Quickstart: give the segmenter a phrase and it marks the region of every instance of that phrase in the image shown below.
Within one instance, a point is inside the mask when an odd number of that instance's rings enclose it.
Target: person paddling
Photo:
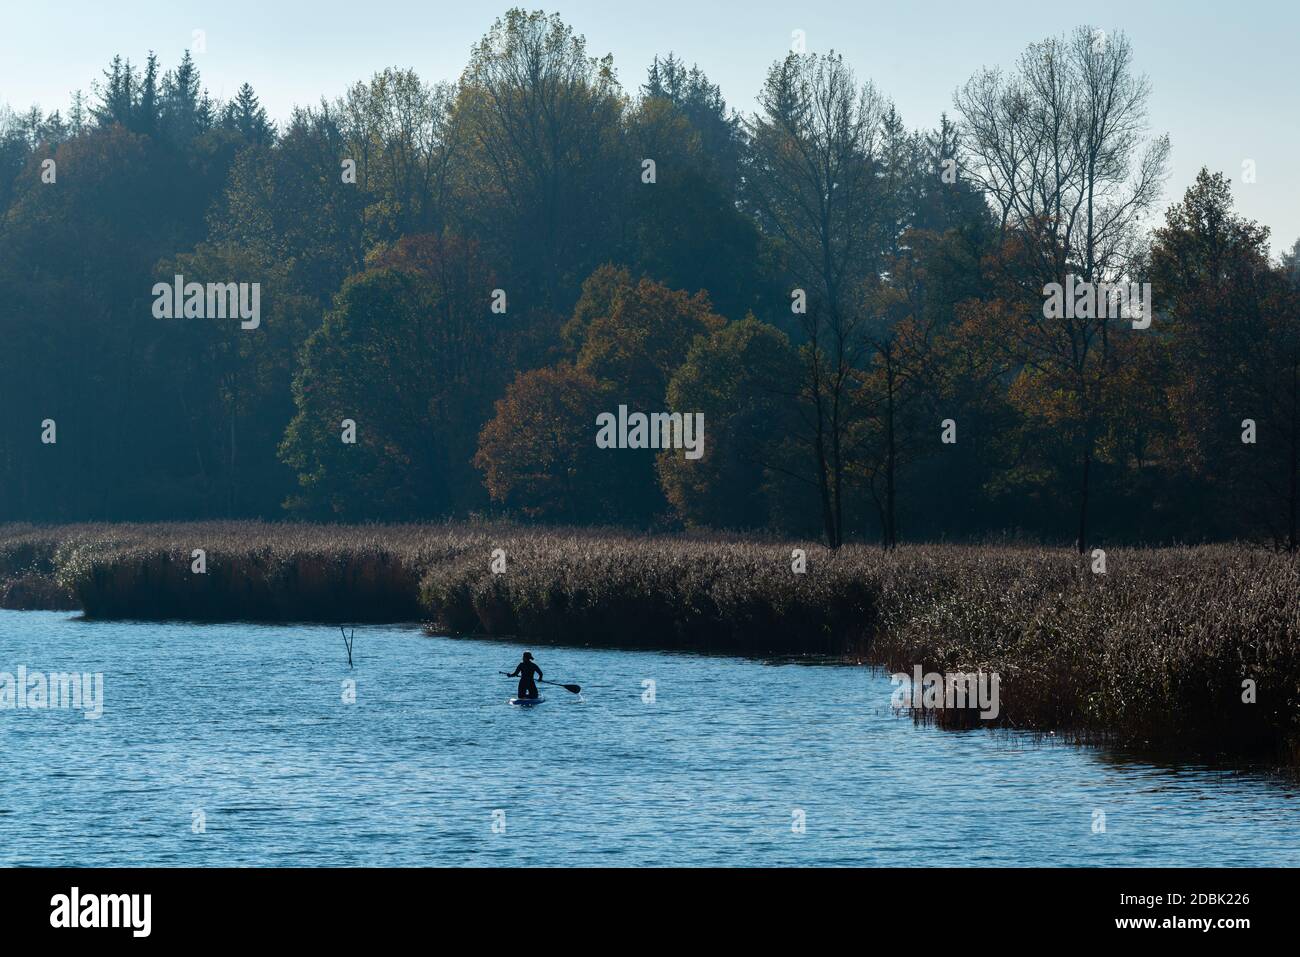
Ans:
[[[536,699],[539,695],[534,679],[534,674],[537,679],[543,679],[543,672],[534,662],[530,652],[524,652],[521,661],[507,677],[519,677],[518,692],[518,697],[522,699]]]

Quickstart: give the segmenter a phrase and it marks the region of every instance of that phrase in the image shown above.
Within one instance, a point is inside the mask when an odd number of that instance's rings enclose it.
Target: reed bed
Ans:
[[[58,548],[76,534],[105,534],[108,527],[84,526],[43,527],[24,524],[0,525],[0,608],[24,610],[42,609],[69,610],[81,607],[71,591],[57,584],[55,561]]]
[[[1276,757],[1300,765],[1300,565],[1295,557],[1242,546],[1112,550],[1103,575],[1072,550],[1000,546],[907,546],[890,553],[855,545],[832,553],[809,547],[807,573],[791,572],[791,544],[698,541],[611,536],[594,541],[546,534],[514,542],[499,537],[511,562],[505,574],[492,574],[483,553],[469,553],[429,570],[421,591],[435,631],[521,636],[606,646],[687,648],[715,652],[823,654],[857,657],[899,673],[998,674],[1000,706],[996,720],[982,723],[973,707],[913,712],[917,718],[956,728],[986,723],[1138,748]]]
[[[893,569],[884,579],[880,605],[885,610],[872,650],[872,659],[901,672],[917,665],[937,673],[983,671],[1000,675],[1001,724],[1022,729],[1072,732],[1081,738],[1135,747],[1278,756],[1287,764],[1300,764],[1300,566],[1295,557],[1235,545],[1109,552],[1106,575],[1093,574],[1089,562],[1062,550],[905,548],[892,558]],[[941,722],[963,723],[969,715],[944,711],[933,716]]]
[[[430,563],[448,559],[473,543],[474,537],[450,526],[335,526],[246,522],[210,522],[206,523],[77,525],[42,528],[18,525],[0,526],[0,596],[17,584],[38,579],[41,593],[67,599],[64,605],[5,602],[2,607],[80,607],[88,617],[103,618],[282,621],[420,621],[419,580]],[[201,575],[192,571],[195,549],[205,552],[206,571]]]
[[[730,537],[638,536],[607,530],[547,529],[502,525],[338,526],[220,522],[164,525],[0,526],[0,594],[20,583],[27,602],[75,602],[94,618],[371,622],[425,620],[430,634],[508,636],[581,645],[685,649],[715,653],[836,656],[859,659],[897,672],[998,673],[1000,685],[999,725],[1156,750],[1273,757],[1300,766],[1300,564],[1295,557],[1239,545],[1109,551],[1104,576],[1071,550],[1004,546],[912,545],[889,553],[856,544],[832,553],[813,545]],[[981,722],[968,710],[923,712],[918,718],[958,728]],[[206,550],[207,574],[191,573],[192,550]],[[807,552],[807,572],[792,572],[792,549]],[[494,549],[504,551],[505,572],[492,571]]]
[[[876,612],[872,584],[865,572],[868,551],[851,546],[835,554],[815,549],[808,556],[808,573],[791,572],[791,547],[778,544],[675,538],[646,538],[617,535],[537,534],[494,537],[492,546],[505,552],[506,572],[493,573],[484,553],[469,553],[431,568],[422,582],[422,600],[436,626],[455,633],[528,636],[546,640],[617,647],[660,647],[715,652],[839,655],[866,651]]]

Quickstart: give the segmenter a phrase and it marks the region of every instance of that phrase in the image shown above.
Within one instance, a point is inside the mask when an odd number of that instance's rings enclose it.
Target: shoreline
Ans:
[[[833,553],[808,543],[492,525],[356,526],[208,522],[144,525],[0,526],[0,606],[66,610],[74,600],[90,619],[422,624],[426,634],[754,657],[815,657],[872,664],[893,673],[992,673],[1001,676],[1001,708],[992,721],[967,708],[927,710],[917,718],[946,727],[1012,727],[1121,748],[1220,755],[1300,766],[1300,716],[1293,700],[1300,683],[1300,564],[1295,557],[1240,545],[1112,550],[1103,575],[1072,550],[1031,546],[909,545],[887,554],[871,546],[849,545]]]

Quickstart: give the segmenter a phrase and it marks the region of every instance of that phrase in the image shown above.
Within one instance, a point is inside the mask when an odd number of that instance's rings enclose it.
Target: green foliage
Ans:
[[[790,446],[794,413],[789,398],[801,376],[797,357],[785,334],[751,316],[695,340],[684,363],[675,372],[666,392],[667,407],[703,411],[706,427],[706,455],[698,461],[688,461],[681,449],[661,452],[657,467],[666,498],[689,525],[744,529],[798,526],[799,502],[803,492],[793,485],[797,451]]]
[[[306,341],[293,391],[297,412],[285,433],[281,456],[298,472],[303,493],[293,506],[336,516],[441,515],[474,507],[483,497],[470,468],[474,437],[463,424],[483,420],[509,369],[504,328],[490,321],[486,295],[492,281],[473,245],[452,239],[412,237],[379,257],[370,269],[347,280],[321,326]],[[356,423],[356,444],[343,442],[343,420]]]
[[[451,111],[464,154],[454,173],[457,196],[455,223],[461,231],[479,238],[502,274],[517,277],[512,284],[517,301],[561,312],[568,310],[580,281],[620,243],[617,212],[633,182],[635,169],[626,152],[622,130],[624,99],[613,71],[612,58],[588,56],[585,41],[556,15],[512,9],[495,23],[472,52]]]

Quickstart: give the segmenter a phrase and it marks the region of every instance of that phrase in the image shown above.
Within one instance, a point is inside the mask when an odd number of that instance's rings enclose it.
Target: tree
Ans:
[[[634,281],[627,269],[606,265],[587,279],[573,317],[562,331],[577,368],[600,381],[610,400],[610,407],[601,411],[614,412],[619,404],[644,413],[663,410],[668,385],[696,337],[707,335],[723,327],[725,320],[713,312],[707,293],[690,295],[645,278]],[[619,476],[620,504],[618,517],[632,524],[648,525],[663,508],[664,500],[655,473],[655,451],[651,449],[622,449],[604,452],[604,468],[610,476]],[[689,411],[670,407],[667,411]]]
[[[92,107],[92,115],[99,126],[104,127],[119,124],[128,128],[132,128],[138,97],[137,87],[139,82],[138,71],[133,69],[129,60],[124,62],[121,56],[114,56],[108,69],[103,72],[104,83],[94,85],[99,102]]]
[[[369,82],[356,82],[325,114],[337,121],[344,141],[343,154],[356,163],[357,185],[367,194],[366,231],[369,241],[391,241],[402,235],[442,232],[445,227],[452,162],[460,147],[451,112],[455,89],[449,84],[426,85],[414,71],[389,68],[373,76]]]
[[[1297,549],[1300,506],[1300,297],[1286,262],[1275,268],[1268,259],[1268,229],[1234,214],[1228,179],[1202,169],[1195,183],[1167,213],[1165,224],[1156,230],[1151,255],[1152,278],[1168,313],[1178,385],[1173,390],[1174,411],[1179,421],[1182,454],[1212,488],[1220,514],[1244,514],[1250,526],[1266,532],[1292,552]],[[1254,442],[1243,442],[1246,418],[1254,422]]]
[[[207,130],[210,120],[201,110],[200,75],[190,53],[186,50],[177,68],[165,74],[162,81],[160,111],[160,126],[166,136],[175,144],[186,145],[193,139]]]
[[[456,172],[457,227],[479,238],[503,275],[511,276],[509,292],[516,303],[554,315],[569,311],[581,279],[620,246],[616,213],[639,171],[629,160],[622,140],[623,99],[608,55],[600,60],[587,55],[585,40],[554,15],[511,9],[474,48],[460,82],[453,119],[464,138],[466,155]]]
[[[186,282],[258,283],[259,323],[257,329],[242,329],[240,323],[211,318],[160,322],[152,359],[157,366],[169,370],[170,399],[185,424],[176,435],[172,462],[187,466],[173,472],[178,485],[188,479],[196,497],[202,496],[206,513],[237,517],[248,515],[276,515],[293,486],[293,474],[277,458],[277,448],[294,409],[290,380],[283,371],[292,368],[309,332],[319,323],[320,310],[314,297],[296,291],[286,263],[264,260],[254,247],[202,243],[192,251],[158,264],[154,279],[170,284],[175,275],[184,275]]]
[[[586,323],[581,317],[565,327],[566,339],[579,343],[575,359],[578,368],[617,386],[620,397],[631,406],[649,410],[662,404],[669,380],[682,361],[693,339],[721,328],[726,321],[713,312],[707,293],[688,294],[645,278],[633,283],[628,270],[607,266],[594,273],[574,314],[590,318]]]
[[[771,68],[759,97],[760,112],[749,122],[750,150],[745,182],[748,203],[764,229],[780,239],[794,276],[820,300],[832,327],[847,323],[857,288],[880,265],[880,194],[876,177],[880,129],[886,103],[870,82],[858,88],[853,73],[839,55],[791,54]]]
[[[494,280],[474,246],[455,237],[409,237],[363,272],[347,280],[321,326],[307,340],[293,387],[297,412],[287,428],[280,454],[298,472],[303,494],[292,503],[295,508],[342,517],[428,518],[481,505],[482,489],[471,468],[477,433],[509,376],[511,331],[491,321],[487,293]],[[342,441],[343,420],[356,422],[355,445]]]
[[[739,183],[744,142],[744,133],[740,118],[728,110],[720,87],[712,83],[697,65],[687,69],[684,63],[670,52],[662,59],[656,56],[647,72],[647,81],[641,88],[642,103],[658,100],[671,105],[676,113],[684,119],[700,143],[693,158],[713,180],[734,190]]]
[[[797,496],[803,495],[792,476],[798,474],[790,460],[794,452],[788,437],[794,427],[794,411],[787,397],[800,374],[798,357],[787,336],[774,327],[751,316],[696,339],[684,363],[675,372],[666,392],[669,409],[703,413],[708,437],[703,457],[689,461],[682,450],[667,450],[659,454],[658,473],[665,497],[687,525],[745,529],[780,527],[804,531],[808,523],[798,520]]]
[[[570,522],[586,522],[621,518],[620,488],[600,459],[611,453],[598,449],[594,441],[596,416],[607,405],[610,387],[567,361],[519,374],[496,405],[496,414],[482,429],[474,463],[484,474],[485,484],[492,499],[533,518]]]
[[[615,413],[619,405],[646,414],[662,410],[669,383],[694,340],[722,328],[726,320],[713,313],[706,294],[691,295],[645,278],[634,281],[626,268],[605,265],[587,278],[573,315],[563,329],[564,354],[557,365],[518,376],[504,405],[498,404],[496,418],[482,431],[477,464],[485,473],[494,499],[530,515],[577,519],[577,513],[570,514],[571,494],[585,496],[590,506],[587,519],[641,525],[653,523],[665,502],[656,479],[654,448],[599,449],[596,445],[596,414]],[[564,468],[592,467],[599,476],[544,479],[539,472],[542,464],[554,461]],[[579,416],[576,421],[558,421],[567,414]],[[545,431],[540,437],[528,433],[537,427]]]
[[[266,264],[283,263],[290,267],[286,276],[296,292],[316,297],[324,308],[347,276],[362,270],[367,248],[364,222],[367,199],[356,186],[343,183],[341,163],[348,151],[334,112],[324,110],[296,110],[282,135],[273,143],[245,145],[233,157],[220,199],[208,222],[213,242],[244,245]]]
[[[747,200],[765,231],[778,238],[795,279],[794,286],[807,294],[806,309],[799,314],[805,372],[799,392],[805,409],[803,438],[811,461],[828,546],[836,548],[843,542],[845,484],[851,465],[845,439],[855,420],[850,392],[867,350],[863,313],[856,306],[864,284],[873,285],[881,260],[881,207],[877,181],[878,137],[885,103],[869,82],[858,89],[853,73],[839,55],[791,55],[771,68],[759,98],[760,112],[749,122],[750,150],[746,180]]]
[[[1006,333],[1016,344],[1026,372],[1044,390],[1063,390],[1068,436],[1077,460],[1077,548],[1087,548],[1093,467],[1107,398],[1106,383],[1116,361],[1111,341],[1116,323],[1104,315],[1046,318],[1041,299],[1046,283],[1065,283],[1070,273],[1089,285],[1129,279],[1141,222],[1157,200],[1170,149],[1167,136],[1144,141],[1150,81],[1134,72],[1132,47],[1126,36],[1080,27],[1068,36],[1032,44],[1021,57],[1018,72],[1011,77],[993,69],[979,72],[957,93],[956,104],[963,117],[963,174],[971,176],[997,210],[1003,253],[995,262],[1002,271],[1002,299],[1006,309]]]
[[[980,257],[988,240],[988,209],[982,198],[966,182],[949,182],[944,165],[957,154],[955,132],[945,119],[932,134],[909,133],[892,107],[883,116],[879,179],[882,189],[881,240],[887,249],[879,284],[864,290],[864,337],[870,348],[869,364],[861,380],[859,400],[866,419],[854,429],[857,465],[877,510],[883,547],[893,549],[899,540],[898,495],[900,470],[925,449],[937,449],[935,423],[956,413],[945,393],[945,344],[956,340],[949,333],[957,323],[957,304],[982,293]],[[936,415],[947,401],[949,405],[944,415]]]
[[[42,183],[39,165],[44,156],[33,153],[1,227],[7,252],[0,262],[0,379],[4,384],[5,426],[15,430],[0,441],[11,452],[12,482],[6,484],[3,506],[20,516],[51,520],[94,517],[141,518],[195,514],[203,509],[182,482],[172,482],[169,475],[185,469],[190,459],[172,457],[186,426],[175,406],[175,372],[156,358],[176,328],[151,317],[150,293],[159,261],[199,241],[204,196],[188,175],[183,159],[158,149],[156,142],[115,123],[65,141],[51,154],[59,171],[57,189]],[[45,456],[29,441],[31,421],[56,420],[60,442]]]
[[[745,143],[738,118],[728,113],[719,89],[697,68],[689,70],[672,55],[653,61],[641,98],[626,116],[630,156],[640,177],[629,191],[625,214],[631,242],[626,261],[637,270],[673,288],[691,290],[706,289],[719,312],[736,317],[773,299],[770,280],[762,274],[763,257],[756,223],[735,202],[740,180],[740,155]],[[650,171],[644,168],[646,161],[653,162],[653,182],[643,181]]]
[[[268,145],[274,137],[275,130],[251,85],[245,82],[240,87],[234,100],[227,104],[222,114],[222,126],[237,133],[247,142],[257,145]]]
[[[136,131],[149,136],[155,136],[158,131],[160,105],[159,100],[159,88],[158,61],[156,55],[151,51],[148,55],[144,72],[141,79],[139,100],[136,106],[133,127]]]

